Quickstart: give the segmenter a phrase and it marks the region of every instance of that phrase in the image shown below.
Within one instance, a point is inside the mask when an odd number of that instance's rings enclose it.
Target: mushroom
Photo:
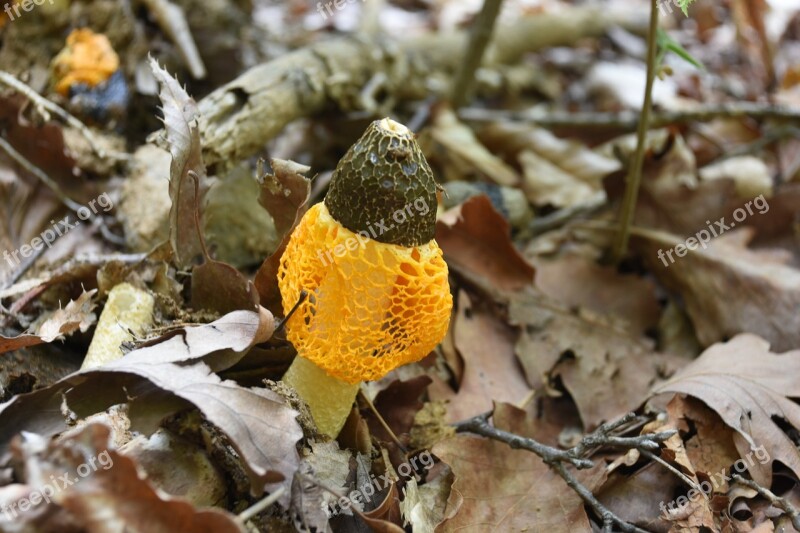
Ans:
[[[309,209],[294,231],[282,257],[278,278],[284,312],[288,314],[301,298],[303,291],[309,294],[286,323],[287,337],[299,353],[283,378],[307,402],[319,432],[336,438],[347,418],[361,382],[380,379],[396,367],[422,359],[431,352],[447,333],[452,305],[447,266],[434,238],[437,200],[434,177],[410,129],[388,118],[373,122],[337,165],[325,200]]]

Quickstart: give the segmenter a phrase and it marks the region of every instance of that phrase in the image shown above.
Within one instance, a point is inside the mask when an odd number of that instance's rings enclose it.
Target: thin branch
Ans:
[[[484,0],[482,8],[475,21],[469,39],[469,43],[464,59],[459,68],[454,81],[450,100],[454,109],[457,109],[465,104],[471,97],[475,79],[475,74],[483,59],[486,48],[491,39],[496,20],[504,0]]]
[[[754,481],[744,478],[740,474],[733,473],[731,478],[757,491],[762,496],[769,500],[771,504],[785,511],[790,517],[793,525],[795,529],[800,530],[800,510],[787,500],[776,495],[768,489],[763,487]]]
[[[363,383],[359,389],[358,393],[368,406],[379,422],[390,437],[403,453],[407,455],[408,451],[382,416],[372,402],[368,395],[364,390],[364,386]]]
[[[580,469],[590,468],[595,465],[592,461],[571,455],[569,450],[561,450],[541,443],[531,438],[523,437],[494,427],[487,422],[492,413],[486,413],[458,423],[455,427],[457,432],[469,432],[508,444],[513,449],[522,449],[530,451],[542,458],[545,462],[554,463],[563,461],[568,462]]]
[[[614,263],[618,264],[626,254],[630,235],[630,227],[633,221],[640,185],[645,155],[646,137],[649,126],[650,113],[652,108],[652,92],[657,66],[656,58],[657,54],[658,8],[658,0],[652,0],[649,30],[647,38],[648,45],[647,60],[647,75],[645,90],[644,101],[637,132],[637,145],[635,155],[626,178],[626,186],[622,209],[619,232],[612,252]]]
[[[607,112],[578,112],[552,111],[539,108],[527,111],[513,111],[476,108],[463,108],[457,113],[462,120],[477,122],[508,121],[530,123],[543,128],[616,129],[626,131],[635,131],[639,123],[640,113],[635,111]],[[800,123],[800,110],[786,107],[747,102],[738,102],[715,105],[706,105],[687,110],[653,112],[649,121],[650,128],[658,128],[676,124],[684,124],[698,122],[707,122],[718,119],[749,118],[760,120],[770,120],[786,123]]]
[[[119,159],[120,154],[107,154],[105,150],[101,147],[96,137],[87,126],[78,119],[56,104],[39,95],[34,89],[19,80],[11,74],[4,71],[0,71],[0,82],[10,87],[26,97],[33,102],[37,110],[44,120],[49,120],[48,112],[55,114],[65,121],[68,125],[78,130],[86,139],[94,152],[101,158],[105,158],[111,155]],[[127,158],[127,154],[123,156]]]
[[[604,531],[613,531],[613,525],[616,525],[620,531],[627,533],[650,533],[645,530],[631,524],[619,517],[606,507],[592,494],[590,490],[580,483],[562,462],[557,462],[550,465],[564,480],[568,486],[574,490],[584,501],[588,505],[600,516],[604,524]]]
[[[545,445],[531,438],[523,437],[491,426],[488,422],[493,413],[489,412],[455,424],[456,432],[469,432],[508,444],[511,448],[528,450],[536,454],[558,474],[583,500],[603,522],[605,530],[612,530],[614,525],[622,532],[646,533],[646,531],[624,521],[598,501],[588,488],[581,484],[567,468],[565,463],[571,464],[580,469],[593,467],[592,461],[585,458],[591,451],[605,446],[635,448],[645,453],[658,448],[660,443],[666,440],[677,432],[672,430],[654,434],[647,434],[634,437],[622,437],[610,434],[639,423],[639,418],[633,413],[629,413],[617,420],[602,425],[592,433],[585,436],[574,448],[563,450]]]

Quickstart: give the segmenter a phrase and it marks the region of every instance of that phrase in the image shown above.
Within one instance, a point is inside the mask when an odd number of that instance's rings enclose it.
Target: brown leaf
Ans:
[[[754,335],[742,334],[728,342],[712,345],[696,360],[668,381],[653,388],[653,394],[670,393],[688,394],[701,400],[718,414],[726,424],[735,430],[734,441],[741,457],[750,459],[745,462],[753,479],[763,486],[771,486],[773,460],[779,461],[800,475],[800,453],[790,439],[774,420],[781,419],[795,428],[800,428],[800,407],[788,398],[800,396],[800,386],[796,378],[800,369],[800,351],[796,350],[779,355],[770,352],[768,342]]]
[[[385,389],[379,392],[373,403],[375,407],[388,425],[400,439],[410,432],[417,412],[422,408],[423,404],[420,399],[431,382],[431,378],[423,375],[404,381],[398,380],[393,382]],[[391,441],[391,437],[377,419],[372,411],[368,411],[364,416],[369,424],[369,428],[372,434],[385,441]]]
[[[68,438],[58,440],[39,453],[35,453],[28,447],[17,447],[15,451],[16,459],[25,466],[23,476],[31,494],[45,494],[46,486],[50,487],[52,503],[42,501],[33,509],[40,519],[29,522],[30,514],[21,514],[21,520],[6,525],[0,515],[0,524],[4,531],[23,531],[26,524],[38,531],[51,531],[68,530],[67,524],[72,524],[89,533],[110,533],[118,531],[180,533],[239,533],[244,531],[231,514],[219,509],[197,509],[184,500],[159,494],[145,479],[139,477],[136,464],[129,458],[111,449],[109,428],[101,424],[90,424]],[[54,479],[61,479],[66,474],[66,479],[74,480],[68,487],[63,480],[61,490],[53,490]]]
[[[192,281],[191,304],[195,310],[211,310],[220,314],[224,314],[239,310],[255,310],[259,303],[259,297],[254,285],[241,274],[237,269],[225,263],[207,258],[204,263],[192,269]]]
[[[301,219],[306,209],[310,194],[310,180],[303,175],[309,168],[290,161],[272,159],[274,175],[266,174],[263,179],[261,196],[258,201],[273,215],[278,235],[282,235],[281,243],[272,255],[264,261],[256,274],[254,282],[260,296],[261,305],[277,314],[282,314],[281,297],[278,287],[277,274],[281,258],[291,236],[291,232]]]
[[[92,298],[97,292],[97,288],[82,293],[77,299],[68,303],[63,309],[59,309],[52,313],[38,328],[35,334],[25,334],[12,338],[0,336],[0,353],[44,343],[50,343],[65,335],[69,335],[77,331],[86,332],[90,326],[96,322],[96,315],[92,312],[95,306]]]
[[[604,314],[633,335],[641,335],[658,324],[660,313],[655,284],[650,280],[638,276],[621,274],[614,268],[601,266],[581,255],[569,253],[553,260],[536,260],[536,287],[568,308],[584,308],[599,314]]]
[[[179,83],[151,57],[150,64],[154,76],[161,86],[159,95],[162,105],[166,138],[172,158],[170,169],[170,181],[169,192],[172,203],[170,214],[170,240],[176,265],[180,268],[189,268],[203,253],[202,236],[197,228],[202,228],[202,209],[204,196],[208,186],[205,166],[202,159],[200,136],[198,124],[199,114],[196,103]]]
[[[275,321],[269,312],[262,309],[260,314],[249,311],[234,311],[211,323],[174,330],[159,338],[143,344],[126,355],[126,360],[131,364],[139,363],[146,364],[204,362],[216,372],[228,369],[239,361],[253,345],[264,341],[270,338],[275,328]]]
[[[132,414],[138,407],[144,412],[155,411],[163,418],[192,405],[226,434],[240,457],[251,482],[251,489],[254,494],[262,493],[265,483],[283,481],[288,486],[299,461],[294,445],[303,433],[295,419],[296,412],[286,407],[278,395],[266,389],[244,388],[230,381],[223,381],[202,363],[188,366],[132,360],[125,357],[96,370],[72,374],[50,387],[15,397],[0,407],[0,452],[4,450],[11,438],[22,431],[31,431],[47,436],[58,434],[68,428],[60,407],[63,401],[79,416],[87,416],[101,411],[115,404],[132,400]],[[166,402],[164,393],[168,393],[167,398],[178,398],[178,402]]]
[[[600,154],[586,147],[583,143],[559,138],[549,131],[530,125],[497,122],[481,131],[481,137],[490,147],[503,153],[507,158],[517,160],[522,168],[524,178],[522,187],[531,203],[538,206],[549,205],[560,207],[570,207],[601,202],[605,199],[602,183],[603,178],[621,168],[620,162],[611,157]]]
[[[800,314],[796,313],[800,305],[800,271],[788,265],[789,254],[782,251],[751,251],[746,247],[756,231],[751,228],[743,228],[721,235],[710,242],[707,249],[697,246],[695,250],[684,249],[685,257],[674,257],[674,263],[668,261],[668,255],[662,252],[663,260],[659,260],[659,250],[669,249],[685,241],[673,235],[652,231],[642,231],[633,241],[643,252],[655,275],[669,288],[681,294],[696,331],[699,341],[706,346],[742,332],[754,333],[766,338],[775,349],[786,350],[800,346]]]
[[[511,242],[509,224],[493,207],[490,200],[483,194],[469,199],[459,207],[447,211],[437,222],[436,239],[443,251],[449,266],[467,275],[477,276],[486,283],[500,290],[512,292],[532,285],[535,270],[521,255]]]
[[[571,533],[592,531],[581,500],[539,457],[528,451],[511,449],[507,444],[475,436],[460,434],[434,445],[432,452],[452,468],[455,478],[446,514],[447,519],[436,527],[437,533],[468,530],[521,531],[546,531],[550,533]],[[495,427],[527,437],[536,438],[536,424],[526,412],[506,404],[497,404],[494,413]]]
[[[524,401],[530,391],[514,354],[514,333],[509,327],[486,309],[473,304],[465,291],[460,291],[458,298],[458,313],[453,324],[456,347],[464,361],[464,376],[456,391],[437,377],[429,389],[431,400],[436,401],[447,400],[447,421],[453,423],[489,411],[494,401],[516,403]]]
[[[271,159],[271,164],[274,174],[265,173],[260,180],[261,190],[258,201],[273,219],[277,234],[283,236],[289,234],[304,213],[310,191],[310,180],[302,175],[309,171],[310,167],[289,160]]]
[[[590,429],[623,413],[636,409],[645,399],[648,391],[661,375],[670,373],[670,367],[683,364],[683,360],[655,353],[651,341],[641,336],[636,336],[606,320],[603,316],[586,311],[570,312],[544,297],[524,294],[512,299],[509,311],[512,323],[521,325],[522,330],[516,349],[530,385],[537,388],[559,376],[577,405],[585,428]]]

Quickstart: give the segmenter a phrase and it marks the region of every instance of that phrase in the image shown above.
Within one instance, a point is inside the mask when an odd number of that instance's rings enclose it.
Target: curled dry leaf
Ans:
[[[254,344],[264,342],[270,338],[275,329],[275,320],[269,312],[262,308],[259,313],[248,311],[234,311],[211,323],[174,330],[159,338],[148,342],[126,355],[126,360],[131,364],[191,363],[201,361],[208,365],[215,372],[225,370],[238,362]]]
[[[61,411],[62,401],[78,416],[88,416],[118,403],[132,402],[132,412],[141,412],[146,419],[137,422],[147,424],[153,416],[157,421],[193,405],[211,422],[224,432],[241,458],[255,494],[262,492],[265,483],[284,482],[288,487],[299,460],[294,446],[303,433],[295,419],[297,413],[286,406],[278,395],[266,389],[244,388],[230,381],[223,381],[203,363],[187,366],[158,362],[132,353],[128,356],[96,370],[73,374],[44,389],[16,397],[0,407],[0,451],[4,450],[12,437],[22,431],[30,431],[51,436],[66,430],[67,424]]]
[[[22,473],[25,482],[24,493],[15,498],[30,497],[31,502],[37,493],[39,502],[29,513],[21,513],[17,519],[9,523],[5,521],[9,513],[0,515],[0,527],[6,532],[82,530],[92,533],[112,533],[120,531],[166,533],[240,533],[245,531],[232,514],[216,509],[197,509],[185,500],[169,497],[157,492],[145,479],[141,478],[133,460],[111,449],[109,428],[101,424],[90,424],[75,434],[44,447],[42,443],[14,447],[13,456],[24,466]],[[53,490],[54,479],[58,480],[60,490]],[[42,501],[41,496],[49,493],[51,501]],[[6,487],[0,490],[0,495],[10,489]]]
[[[59,338],[77,331],[86,332],[90,326],[94,324],[97,318],[93,311],[95,304],[92,299],[97,292],[97,288],[82,293],[78,298],[70,302],[63,308],[55,311],[39,325],[35,334],[25,334],[11,338],[0,336],[0,353],[45,343],[50,343]]]
[[[443,251],[449,267],[468,277],[474,276],[479,278],[483,283],[503,291],[513,292],[532,285],[535,270],[521,255],[511,241],[509,224],[493,207],[490,200],[484,195],[471,197],[460,206],[447,211],[437,222],[436,233],[436,240]]]
[[[716,344],[707,349],[700,357],[669,380],[653,388],[653,394],[678,393],[690,395],[702,401],[717,413],[727,425],[735,430],[734,441],[740,456],[753,458],[745,463],[754,480],[763,486],[771,486],[773,461],[779,461],[800,476],[800,453],[792,441],[775,421],[782,421],[800,429],[800,407],[789,398],[800,397],[800,385],[795,377],[800,370],[800,350],[777,354],[770,352],[768,342],[754,335],[742,333],[726,343]],[[762,463],[765,451],[768,456]]]
[[[150,58],[150,67],[161,88],[159,95],[162,103],[166,139],[172,159],[170,170],[170,180],[169,193],[172,203],[170,214],[170,241],[176,265],[180,268],[189,268],[203,252],[202,236],[198,232],[198,222],[202,217],[197,211],[199,205],[202,209],[204,195],[208,186],[205,167],[202,158],[197,105],[181,86],[167,71],[160,67],[155,59]]]
[[[522,187],[531,203],[538,206],[547,205],[558,207],[570,207],[601,202],[605,199],[602,183],[604,177],[622,168],[620,162],[612,157],[601,154],[586,147],[583,143],[559,138],[549,131],[529,125],[506,123],[495,123],[481,131],[481,137],[490,147],[519,162],[523,170],[523,180]]]

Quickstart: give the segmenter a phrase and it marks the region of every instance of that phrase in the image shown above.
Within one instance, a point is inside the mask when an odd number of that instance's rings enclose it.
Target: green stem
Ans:
[[[613,256],[614,263],[618,264],[627,252],[631,226],[633,221],[641,181],[641,177],[645,154],[646,140],[652,104],[652,90],[657,66],[656,55],[657,57],[658,0],[653,0],[650,17],[649,31],[647,39],[648,44],[647,57],[647,77],[643,107],[637,131],[637,146],[634,158],[626,178],[626,187],[618,236],[614,249]]]
[[[292,387],[307,404],[319,432],[335,439],[350,413],[360,384],[351,384],[330,376],[322,369],[306,358],[298,355],[282,379],[284,383]]]
[[[487,46],[491,39],[495,22],[502,6],[503,0],[484,0],[482,9],[474,23],[473,29],[470,35],[468,47],[463,61],[459,69],[453,86],[450,100],[454,109],[458,109],[470,100],[476,72],[482,61]]]

